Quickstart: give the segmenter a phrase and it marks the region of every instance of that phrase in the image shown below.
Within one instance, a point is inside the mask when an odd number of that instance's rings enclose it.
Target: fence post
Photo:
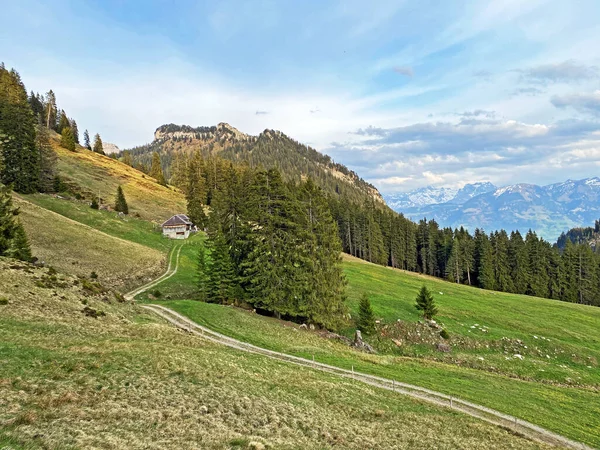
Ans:
[[[315,367],[315,358],[314,354],[312,355],[313,367]]]
[[[392,380],[393,390],[394,393],[395,391],[395,380]]]

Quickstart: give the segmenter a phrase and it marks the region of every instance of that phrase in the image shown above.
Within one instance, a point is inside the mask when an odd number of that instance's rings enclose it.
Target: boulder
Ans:
[[[364,351],[368,353],[376,353],[373,347],[368,344],[369,343],[364,342],[362,338],[362,334],[360,330],[356,330],[354,339],[353,346],[354,347],[362,351]]]
[[[451,346],[445,343],[437,343],[436,345],[436,349],[441,352],[445,352],[446,353],[451,351]]]

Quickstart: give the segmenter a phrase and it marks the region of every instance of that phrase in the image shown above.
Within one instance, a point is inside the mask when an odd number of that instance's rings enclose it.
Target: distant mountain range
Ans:
[[[413,220],[418,220],[423,218],[434,219],[442,226],[458,227],[463,226],[471,230],[482,228],[489,232],[497,229],[518,230],[523,233],[531,229],[539,235],[552,242],[556,240],[561,233],[572,228],[592,225],[600,216],[600,178],[596,177],[580,180],[568,180],[564,182],[543,186],[528,184],[517,184],[499,188],[488,182],[483,183],[467,184],[461,189],[427,187],[406,193],[383,196],[389,206]]]

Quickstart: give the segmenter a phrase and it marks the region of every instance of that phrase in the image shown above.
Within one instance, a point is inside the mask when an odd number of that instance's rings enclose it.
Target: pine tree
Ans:
[[[36,144],[39,154],[40,167],[39,182],[39,190],[42,192],[54,192],[54,179],[56,175],[57,156],[51,146],[48,129],[41,125],[36,126]]]
[[[166,186],[166,181],[163,173],[160,156],[157,152],[154,152],[152,158],[152,163],[149,175],[153,178],[160,184]]]
[[[117,191],[114,209],[119,212],[123,212],[124,214],[128,214],[128,206],[122,189],[121,186],[118,186]]]
[[[45,95],[44,116],[46,128],[51,129],[55,129],[57,124],[57,110],[56,97],[53,91],[51,90]]]
[[[18,209],[13,207],[11,190],[9,187],[0,185],[0,256],[6,256],[10,250],[12,245],[12,241],[15,235],[18,224],[16,218],[18,213]]]
[[[424,318],[428,320],[432,320],[437,313],[437,308],[433,297],[431,293],[425,285],[423,285],[416,299],[416,308],[422,312]]]
[[[375,319],[374,314],[368,295],[365,293],[363,293],[360,300],[359,307],[357,324],[357,328],[362,332],[366,334],[372,334],[375,330]]]
[[[80,143],[78,127],[76,122],[74,119],[70,119],[70,127],[72,131],[73,137],[76,144],[78,144]]]
[[[14,190],[21,193],[32,193],[37,191],[39,187],[39,174],[40,168],[39,153],[35,143],[35,118],[29,103],[27,93],[19,75],[15,70],[7,71],[4,66],[0,66],[0,146],[2,165],[0,176],[0,182],[6,185],[13,185]]]
[[[93,149],[94,152],[100,154],[105,155],[103,148],[103,145],[102,140],[99,134],[97,133],[94,138]]]
[[[90,144],[90,138],[88,130],[86,129],[84,132],[83,136],[84,142],[84,147],[88,149],[88,150],[92,150],[92,148]]]
[[[56,130],[57,133],[62,134],[63,130],[67,128],[71,128],[71,123],[64,110],[61,110],[59,114],[58,124]]]
[[[224,304],[228,304],[235,300],[236,284],[236,279],[226,240],[221,231],[217,230],[210,239],[211,257],[209,276],[206,294],[209,302]]]
[[[70,127],[66,127],[62,129],[61,134],[61,146],[71,151],[75,151],[76,150],[76,146],[72,131]]]
[[[197,267],[197,272],[196,277],[198,296],[200,300],[204,301],[208,301],[208,296],[210,277],[210,266],[206,250],[204,243],[199,246],[198,252]]]
[[[17,221],[13,237],[10,248],[8,252],[8,256],[19,260],[28,262],[32,260],[32,255],[30,245],[25,231],[20,221]]]

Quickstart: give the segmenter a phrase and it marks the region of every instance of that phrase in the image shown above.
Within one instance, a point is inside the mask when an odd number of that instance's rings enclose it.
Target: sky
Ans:
[[[123,149],[152,141],[154,129],[167,122],[197,126],[226,122],[244,132],[255,135],[266,129],[277,129],[346,165],[387,194],[407,191],[428,185],[458,187],[471,182],[490,181],[499,186],[517,183],[545,184],[600,175],[600,1],[512,0],[403,1],[252,0],[195,1],[59,0],[49,1],[21,0],[3,3],[0,18],[0,60],[19,71],[28,91],[55,91],[60,108],[76,119],[81,132],[84,128]]]

